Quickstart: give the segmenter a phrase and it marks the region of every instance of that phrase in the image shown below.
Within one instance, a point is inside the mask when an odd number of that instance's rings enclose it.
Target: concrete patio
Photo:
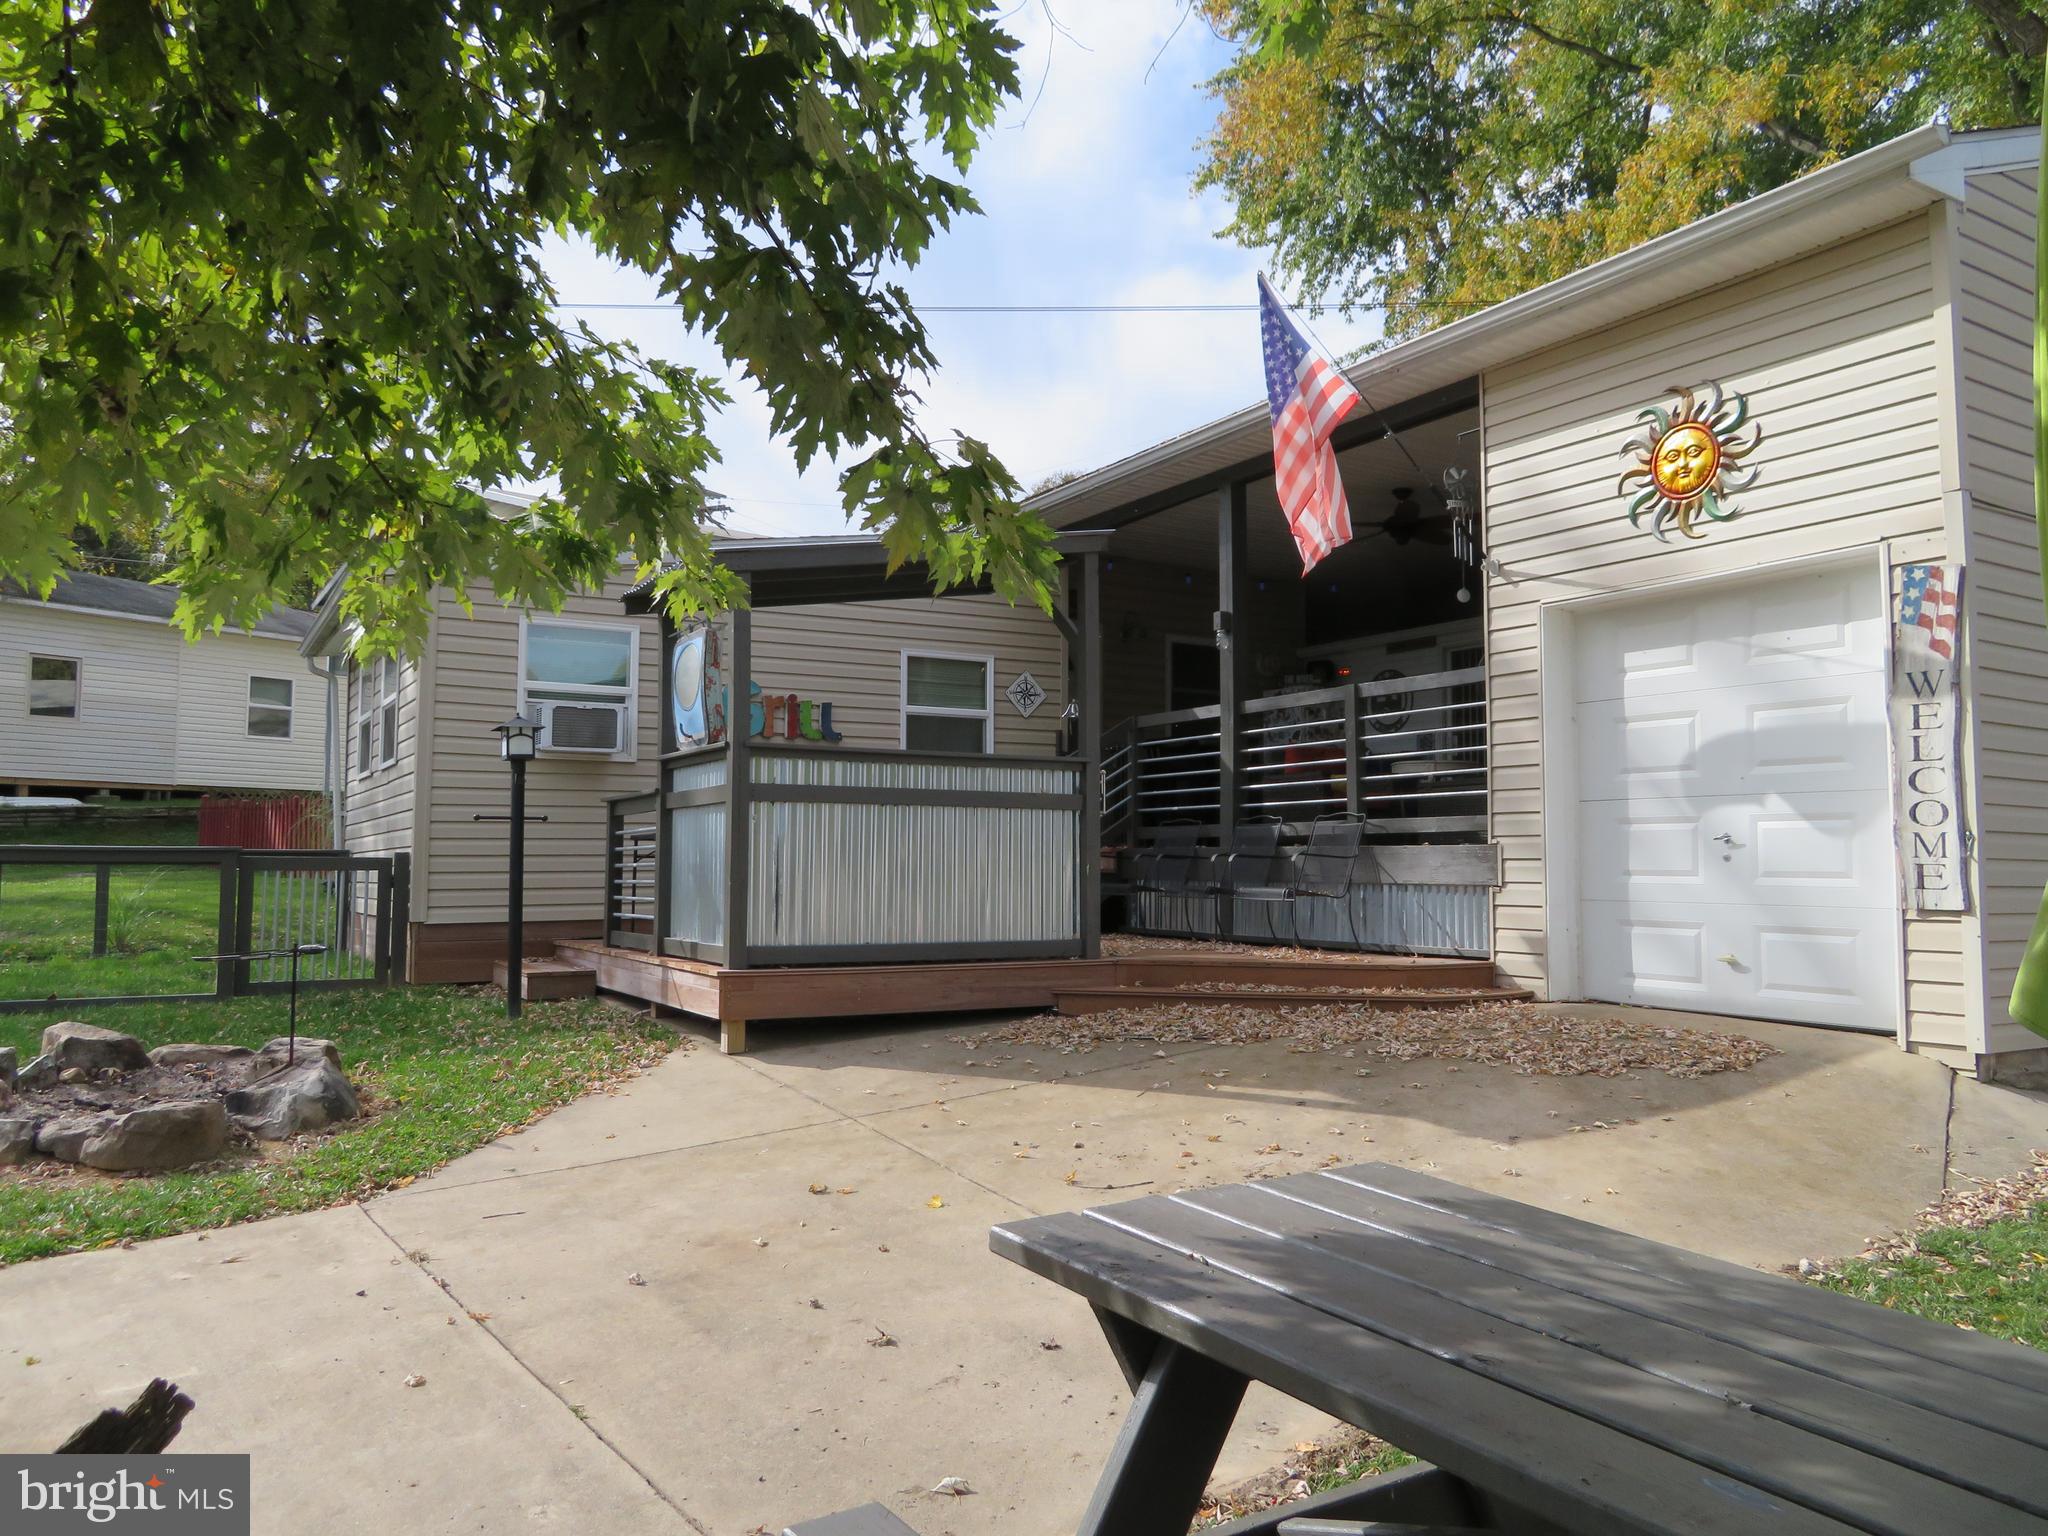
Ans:
[[[751,1532],[878,1496],[927,1535],[1051,1536],[1072,1529],[1128,1397],[1083,1304],[987,1254],[985,1233],[999,1219],[1339,1163],[1388,1160],[1742,1262],[1770,1266],[1847,1251],[1906,1220],[1954,1178],[2010,1172],[2048,1140],[2048,1098],[1976,1085],[1875,1037],[1727,1021],[1784,1051],[1747,1074],[1539,1079],[1481,1066],[1228,1046],[1123,1044],[1076,1056],[954,1041],[987,1026],[955,1019],[895,1027],[763,1030],[747,1058],[697,1048],[370,1204],[0,1270],[0,1444],[37,1448],[161,1374],[198,1400],[178,1449],[255,1453],[255,1530]],[[1327,1424],[1274,1394],[1254,1394],[1225,1457],[1224,1475],[1254,1474]],[[952,1498],[927,1491],[952,1476],[974,1491]]]

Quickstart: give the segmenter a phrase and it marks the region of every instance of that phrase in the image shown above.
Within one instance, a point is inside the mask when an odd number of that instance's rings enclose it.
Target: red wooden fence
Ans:
[[[280,794],[210,794],[202,796],[199,809],[197,842],[202,846],[223,846],[265,850],[318,850],[330,847],[329,809],[325,797],[314,793]]]

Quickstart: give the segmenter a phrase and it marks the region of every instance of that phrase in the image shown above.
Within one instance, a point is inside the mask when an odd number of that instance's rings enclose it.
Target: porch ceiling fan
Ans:
[[[1393,489],[1394,504],[1387,517],[1361,522],[1354,530],[1356,543],[1384,535],[1396,545],[1404,547],[1414,542],[1446,547],[1452,539],[1451,519],[1427,516],[1415,497],[1414,488],[1402,486]]]

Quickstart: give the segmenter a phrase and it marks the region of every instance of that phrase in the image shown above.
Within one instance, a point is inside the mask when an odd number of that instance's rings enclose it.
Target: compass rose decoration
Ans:
[[[1761,428],[1749,423],[1748,437],[1740,436],[1749,416],[1746,396],[1715,383],[1708,386],[1703,401],[1692,388],[1675,389],[1675,406],[1651,406],[1638,414],[1639,428],[1618,451],[1635,457],[1636,464],[1621,474],[1616,493],[1629,497],[1628,518],[1639,529],[1646,513],[1650,516],[1650,532],[1662,542],[1673,525],[1688,539],[1705,537],[1693,524],[1702,513],[1711,520],[1726,521],[1739,510],[1726,498],[1753,486],[1759,469],[1740,465],[1762,442]]]

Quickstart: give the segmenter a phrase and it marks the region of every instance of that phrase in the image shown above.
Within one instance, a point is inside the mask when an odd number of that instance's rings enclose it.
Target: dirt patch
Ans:
[[[243,1084],[249,1075],[248,1058],[175,1065],[156,1065],[131,1071],[102,1070],[83,1082],[55,1082],[43,1088],[21,1090],[17,1100],[22,1110],[44,1116],[101,1113],[124,1113],[147,1104],[222,1097]]]
[[[1505,1066],[1526,1075],[1611,1077],[1646,1068],[1684,1079],[1747,1069],[1778,1053],[1773,1047],[1741,1035],[1649,1025],[1615,1017],[1577,1016],[1516,1002],[1389,1010],[1350,1004],[1317,1004],[1283,1010],[1180,1002],[1072,1017],[1050,1014],[1028,1017],[982,1034],[949,1037],[972,1048],[1003,1041],[1083,1054],[1107,1042],[1133,1041],[1249,1044],[1279,1040],[1302,1053],[1349,1049],[1401,1060],[1432,1058]]]
[[[1176,983],[1171,990],[1219,995],[1273,993],[1303,993],[1343,998],[1361,998],[1383,996],[1410,997],[1468,997],[1477,989],[1470,987],[1409,987],[1377,986],[1365,987],[1328,984],[1312,985],[1294,985],[1279,983],[1235,982],[1199,982],[1195,983]]]
[[[1315,1491],[1373,1474],[1386,1463],[1405,1459],[1383,1441],[1366,1432],[1348,1426],[1321,1440],[1297,1444],[1283,1464],[1252,1478],[1221,1486],[1212,1485],[1207,1491],[1194,1530],[1201,1530],[1299,1501]]]

